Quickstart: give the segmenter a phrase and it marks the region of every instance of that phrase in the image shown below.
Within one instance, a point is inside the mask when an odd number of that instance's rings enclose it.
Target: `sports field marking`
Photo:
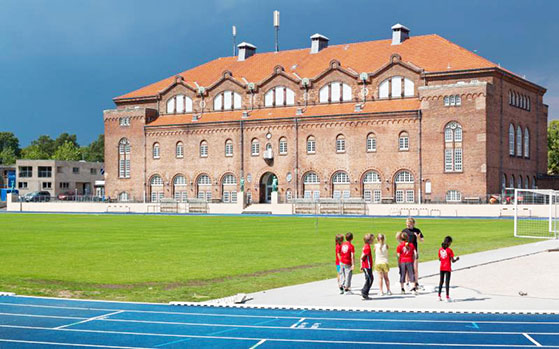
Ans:
[[[294,328],[295,328],[305,320],[305,318],[300,318],[298,321],[291,326],[289,327]]]
[[[542,345],[531,337],[530,335],[526,333],[522,333],[524,336],[525,337],[533,343],[538,347],[541,347]]]
[[[35,344],[46,345],[58,346],[83,347],[109,348],[135,349],[149,349],[151,348],[139,347],[117,346],[104,345],[92,344],[86,344],[64,343],[54,342],[36,341],[18,340],[4,339],[0,339],[0,342],[13,343]]]
[[[116,311],[108,314],[98,315],[100,316],[93,317],[80,321],[65,325],[60,326],[55,328],[56,329],[61,329],[72,326],[88,322],[96,320],[103,320],[112,315],[115,315],[124,312],[123,310],[119,310],[121,311]]]
[[[19,306],[24,307],[62,309],[81,310],[110,311],[118,310],[122,312],[134,313],[187,315],[215,317],[250,318],[277,319],[301,319],[297,316],[284,316],[262,315],[225,314],[215,313],[177,312],[138,310],[123,310],[115,309],[75,307],[53,306],[28,304],[6,303],[0,303],[0,305]],[[555,321],[543,322],[545,321],[499,321],[477,320],[437,320],[413,319],[414,322],[437,323],[459,323],[470,324],[474,322],[477,324],[511,324],[544,325],[559,325],[559,322]],[[374,322],[409,322],[409,319],[385,319],[381,318],[371,319],[337,317],[307,317],[306,320],[339,321]],[[439,311],[435,313],[441,313]],[[268,308],[272,310],[273,308]]]
[[[251,349],[254,349],[261,345],[262,344],[267,340],[265,339],[263,339],[261,340],[253,346],[249,348]]]
[[[329,340],[298,339],[282,338],[276,338],[272,339],[268,338],[266,340],[272,342],[316,343],[327,344],[373,345],[419,346],[456,347],[472,347],[472,343],[417,343],[395,342],[376,342]],[[105,330],[91,330],[81,329],[63,328],[54,331],[67,331],[81,333],[119,334],[124,335],[147,336],[163,337],[184,338],[214,339],[235,340],[240,340],[245,341],[250,340],[259,341],[265,338],[243,337],[213,336],[195,335],[166,334],[158,333],[149,333]],[[473,346],[480,347],[513,348],[530,348],[534,346],[512,344],[476,344]],[[0,327],[9,328],[40,330],[53,331],[53,328],[28,326],[6,325],[0,325]],[[559,345],[545,346],[551,348],[559,348]]]

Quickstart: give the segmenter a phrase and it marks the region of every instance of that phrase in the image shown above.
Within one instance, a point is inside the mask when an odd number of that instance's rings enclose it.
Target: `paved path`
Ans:
[[[393,296],[378,296],[378,281],[376,276],[371,294],[372,300],[362,301],[359,291],[364,282],[363,274],[359,272],[354,275],[352,288],[354,295],[340,295],[337,289],[336,279],[331,279],[248,294],[248,298],[253,298],[246,304],[294,306],[351,307],[361,307],[394,310],[399,309],[497,311],[548,311],[559,312],[559,252],[547,252],[547,250],[559,248],[559,240],[548,240],[461,256],[460,261],[454,265],[455,269],[452,275],[451,290],[452,303],[440,302],[434,290],[438,284],[439,262],[433,261],[420,263],[420,282],[425,288],[416,297],[410,294],[400,295],[399,283],[392,283]],[[398,271],[393,267],[389,273],[391,281],[398,282]],[[206,303],[223,303],[224,300],[214,300]],[[518,291],[526,292],[527,296],[520,296]]]

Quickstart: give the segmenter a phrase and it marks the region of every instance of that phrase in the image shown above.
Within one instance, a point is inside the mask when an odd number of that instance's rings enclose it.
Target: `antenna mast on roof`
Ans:
[[[236,27],[234,24],[232,27],[232,34],[233,52],[233,56],[236,56],[236,33],[237,35]]]
[[[280,16],[280,12],[276,10],[273,13],[273,23],[275,30],[275,52],[278,52],[279,50],[279,36]]]

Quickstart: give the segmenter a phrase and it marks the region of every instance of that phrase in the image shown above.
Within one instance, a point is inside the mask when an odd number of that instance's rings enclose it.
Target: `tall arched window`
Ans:
[[[242,109],[242,99],[240,94],[233,91],[224,91],[217,94],[214,98],[214,110],[217,111],[225,110]]]
[[[455,122],[450,122],[445,126],[444,135],[445,145],[444,156],[445,172],[461,172],[463,168],[462,127],[459,123]]]
[[[207,141],[203,140],[200,144],[200,157],[207,157],[208,155],[208,145]]]
[[[333,175],[332,182],[335,184],[349,184],[349,178],[346,172],[340,171],[338,172],[337,172]]]
[[[206,174],[202,174],[198,177],[197,182],[197,196],[199,199],[203,199],[207,201],[211,201],[212,196],[211,187],[211,181],[210,177]]]
[[[516,155],[520,157],[522,157],[523,151],[523,136],[521,128],[519,124],[517,127],[516,140]]]
[[[411,172],[406,170],[402,170],[397,173],[394,179],[394,185],[395,201],[398,203],[413,203],[415,200],[414,192],[415,194],[414,178]]]
[[[187,200],[187,187],[186,178],[182,175],[176,175],[173,180],[173,196],[176,202],[186,202]]]
[[[508,97],[509,95],[509,105],[512,105],[513,103],[513,96],[512,91],[509,90]]]
[[[120,202],[125,202],[129,201],[129,196],[127,192],[121,192],[118,196],[119,203]]]
[[[284,86],[277,86],[272,88],[265,93],[265,107],[282,106],[291,106],[295,104],[295,95],[294,91]]]
[[[153,158],[155,159],[159,159],[160,157],[160,147],[159,143],[154,143],[153,146],[152,150]]]
[[[304,182],[304,184],[320,184],[318,175],[314,172],[308,172],[305,176],[303,180]]]
[[[222,201],[226,203],[228,203],[233,202],[231,203],[237,202],[237,190],[236,183],[237,185],[236,177],[232,174],[225,174],[227,175],[223,176],[222,183]]]
[[[316,142],[315,137],[311,135],[312,136],[308,136],[307,141],[307,153],[310,154],[314,154],[316,151]]]
[[[343,171],[337,171],[332,177],[332,197],[335,199],[348,199],[350,196],[350,181],[349,177],[347,173]]]
[[[503,192],[506,188],[507,182],[507,178],[506,174],[503,174],[501,182],[501,189]]]
[[[305,199],[311,199],[316,200],[320,198],[320,183],[318,175],[314,172],[311,171],[306,173],[303,177],[303,191]]]
[[[225,155],[226,157],[230,157],[233,156],[233,142],[231,139],[227,139],[225,143]]]
[[[341,134],[336,137],[336,152],[339,153],[344,153],[346,150],[345,140],[345,136]]]
[[[524,157],[529,158],[530,156],[530,137],[529,130],[527,127],[524,131]]]
[[[409,150],[409,137],[408,133],[404,131],[405,132],[401,132],[399,136],[399,150],[401,151],[405,151]]]
[[[515,128],[513,124],[511,123],[509,126],[509,136],[508,134],[509,140],[509,155],[513,156],[514,154],[515,156]]]
[[[526,176],[526,178],[524,182],[524,187],[525,189],[529,189],[530,188],[530,184],[529,182],[530,180],[529,176]]]
[[[130,147],[130,143],[126,138],[122,138],[119,142],[119,160],[118,164],[119,170],[119,178],[130,178],[130,154],[131,156]]]
[[[522,188],[523,188],[522,180],[522,176],[520,174],[518,177],[517,188],[521,189]]]
[[[379,99],[390,98],[395,98],[410,97],[414,96],[414,82],[410,79],[399,76],[393,76],[381,82],[379,86]]]
[[[395,179],[395,183],[401,184],[408,183],[414,183],[414,178],[411,172],[407,171],[403,170],[405,171],[401,171],[396,175]]]
[[[513,175],[511,175],[509,182],[509,188],[515,188],[515,176]]]
[[[164,197],[163,186],[163,182],[162,178],[158,175],[153,175],[150,181],[150,194],[151,202],[160,202],[160,200]]]
[[[367,135],[366,144],[366,148],[367,152],[375,152],[377,147],[376,137],[374,133],[370,133]]]
[[[342,82],[337,81],[335,82],[331,82],[327,84],[320,88],[319,93],[319,103],[327,103],[346,102],[352,100],[352,90],[350,86]]]
[[[181,113],[185,113],[192,112],[192,100],[190,97],[183,95],[177,95],[170,98],[167,102],[167,109],[166,107],[167,114]]]
[[[281,137],[279,141],[279,154],[282,155],[286,155],[288,151],[288,147],[287,140],[285,137]]]
[[[258,156],[260,151],[260,148],[258,139],[253,139],[251,142],[251,155],[254,156]]]
[[[184,156],[184,148],[183,143],[179,141],[176,145],[176,157],[179,158],[183,158]]]

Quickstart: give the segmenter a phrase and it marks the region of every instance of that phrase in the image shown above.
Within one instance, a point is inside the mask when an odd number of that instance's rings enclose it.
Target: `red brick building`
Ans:
[[[542,103],[545,89],[437,35],[410,36],[407,27],[394,25],[392,39],[330,46],[326,37],[316,34],[311,37],[311,48],[257,54],[254,45],[240,43],[238,56],[220,58],[116,98],[116,109],[104,111],[105,134],[106,194],[113,198],[156,201],[163,197],[182,199],[197,197],[226,202],[235,201],[243,181],[248,202],[269,202],[273,177],[277,177],[280,202],[296,197],[335,198],[360,197],[372,202],[462,201],[471,198],[485,200],[488,194],[500,193],[503,187],[535,187],[537,174],[545,174],[547,167],[547,106]]]

